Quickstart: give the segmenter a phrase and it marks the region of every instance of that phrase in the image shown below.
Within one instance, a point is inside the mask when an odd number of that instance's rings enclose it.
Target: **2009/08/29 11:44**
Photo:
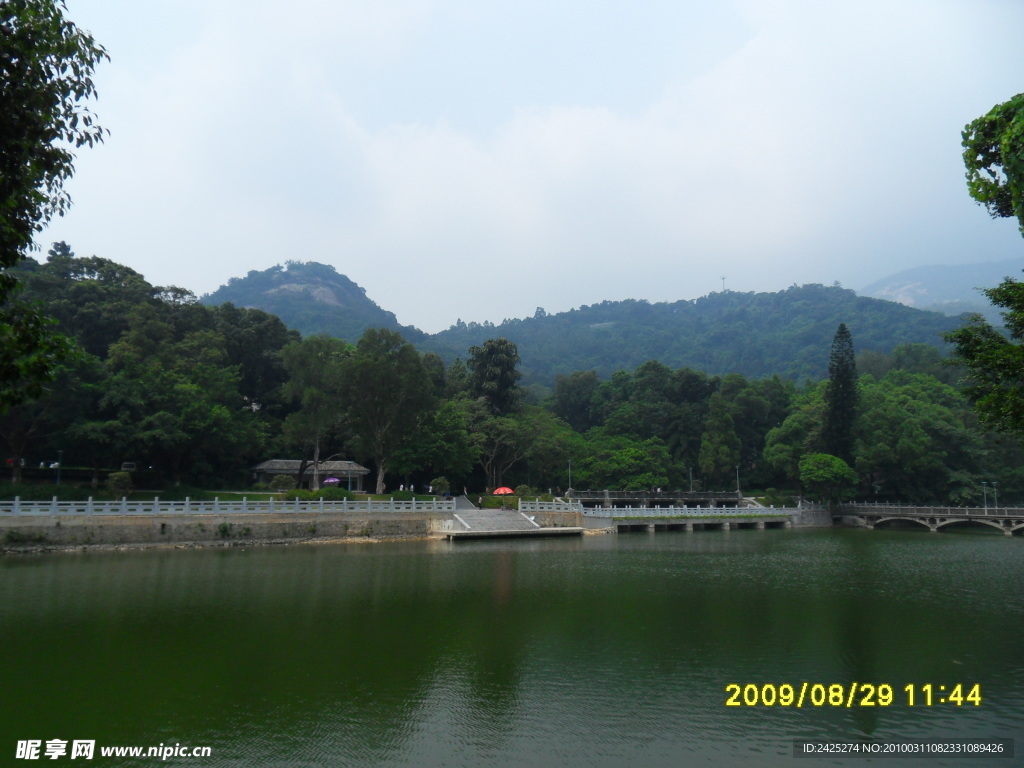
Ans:
[[[834,684],[809,683],[805,680],[798,687],[788,683],[778,684],[729,684],[724,688],[729,695],[725,702],[726,706],[793,706],[800,708],[806,705],[814,707],[826,706],[855,707],[891,706],[898,703],[894,687],[888,683],[876,684],[866,683]],[[966,704],[979,706],[982,700],[980,684],[967,685],[960,683],[950,686],[928,683],[923,685],[907,684],[902,689],[906,696],[903,702],[908,706],[930,706],[950,704],[960,706]]]

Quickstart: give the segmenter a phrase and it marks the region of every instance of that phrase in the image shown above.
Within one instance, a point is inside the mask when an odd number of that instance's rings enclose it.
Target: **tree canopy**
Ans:
[[[944,338],[955,345],[954,361],[966,369],[967,392],[974,399],[981,418],[996,428],[1024,436],[1024,283],[1007,277],[997,288],[983,290],[993,304],[1006,310],[1003,315],[1009,339],[976,314],[966,326],[944,334]],[[1019,94],[967,125],[963,132],[964,160],[967,170],[968,188],[972,197],[987,208],[993,217],[1016,217],[1024,236],[1024,94]]]
[[[102,47],[65,17],[65,0],[6,0],[0,4],[0,359],[0,409],[39,393],[42,382],[51,378],[55,364],[68,353],[66,345],[53,333],[37,308],[14,301],[16,280],[11,270],[25,257],[37,232],[55,215],[62,215],[71,204],[63,185],[74,174],[74,149],[102,142],[103,132],[84,103],[96,94],[92,76],[95,65],[108,56]]]
[[[994,107],[987,113],[968,124],[963,131],[963,158],[967,171],[967,184],[970,195],[988,210],[992,217],[1016,217],[1022,234],[1024,234],[1024,92]]]

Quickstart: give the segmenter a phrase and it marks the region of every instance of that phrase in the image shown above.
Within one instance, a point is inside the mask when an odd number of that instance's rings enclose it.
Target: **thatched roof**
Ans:
[[[368,469],[352,461],[324,461],[319,463],[319,471],[321,475],[366,475],[370,473]],[[252,468],[253,471],[270,474],[295,474],[300,470],[301,460],[287,460],[275,459],[266,461]],[[305,474],[311,476],[313,472],[313,465],[311,461],[307,466]]]

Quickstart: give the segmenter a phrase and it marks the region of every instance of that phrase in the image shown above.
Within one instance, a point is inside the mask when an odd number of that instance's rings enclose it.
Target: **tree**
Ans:
[[[962,134],[963,158],[967,171],[967,184],[970,195],[988,210],[992,218],[1017,217],[1022,235],[1024,235],[1024,92],[1003,103],[995,106],[985,115],[974,120],[965,127]]]
[[[741,444],[736,434],[733,420],[729,412],[728,405],[720,392],[716,392],[709,400],[709,411],[702,438],[699,456],[699,464],[702,475],[711,483],[723,484],[731,477],[734,469],[739,464]]]
[[[973,316],[968,325],[944,335],[945,340],[955,345],[952,361],[966,368],[967,393],[974,399],[981,419],[998,429],[1024,436],[1024,284],[1008,277],[997,287],[983,291],[992,303],[1007,310],[1003,315],[1010,338],[1008,339],[977,315]],[[963,133],[964,160],[967,171],[969,193],[995,217],[1016,217],[1024,236],[1024,94],[1019,94],[966,126]]]
[[[800,461],[800,482],[814,498],[834,504],[851,495],[856,485],[857,475],[846,462],[837,456],[821,453],[805,455]]]
[[[0,408],[37,394],[68,349],[43,318],[38,309],[13,300],[16,279],[10,271],[25,257],[34,237],[54,215],[63,215],[71,203],[63,187],[74,171],[72,149],[101,142],[104,134],[83,103],[96,94],[91,75],[96,64],[108,56],[92,37],[64,18],[65,0],[7,0],[0,4],[0,360]]]
[[[319,489],[319,470],[321,449],[325,441],[335,430],[343,417],[345,400],[341,393],[343,382],[343,367],[352,350],[344,341],[324,335],[317,335],[286,345],[281,351],[282,359],[289,378],[284,387],[284,394],[300,405],[298,411],[288,416],[284,423],[285,437],[294,445],[303,446],[303,458],[297,477],[297,484],[301,484],[311,451],[314,471],[313,487]]]
[[[422,419],[426,417],[433,405],[433,387],[417,351],[396,332],[370,328],[360,339],[353,354],[343,366],[341,396],[347,408],[346,422],[353,435],[357,450],[374,461],[377,469],[376,493],[383,493],[385,476],[395,452],[412,436]]]
[[[824,452],[837,456],[846,462],[852,461],[854,454],[854,430],[857,414],[857,375],[852,337],[844,322],[840,323],[833,340],[829,361],[829,379],[825,394],[825,415],[823,429]]]
[[[600,383],[599,377],[594,370],[589,371],[577,371],[568,376],[559,374],[556,378],[554,393],[554,413],[565,420],[576,430],[582,432],[593,425],[592,398]]]
[[[493,415],[504,416],[519,412],[522,400],[522,393],[518,383],[520,376],[518,368],[520,358],[516,345],[504,338],[488,339],[481,348],[476,346],[469,349],[470,358],[468,362],[470,373],[469,383],[471,395],[485,401]]]

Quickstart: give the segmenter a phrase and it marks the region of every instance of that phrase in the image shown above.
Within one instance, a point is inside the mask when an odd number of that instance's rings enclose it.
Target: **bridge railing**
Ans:
[[[788,517],[801,511],[795,508],[762,508],[753,512],[748,508],[670,507],[628,507],[583,509],[584,517],[603,518],[658,518],[667,517],[690,518],[753,517]]]
[[[875,502],[854,502],[840,505],[840,514],[899,516],[915,517],[920,516],[934,517],[938,516],[955,517],[1003,517],[1024,515],[1024,508],[1018,507],[968,507],[909,505]]]
[[[519,499],[519,503],[518,510],[522,512],[579,512],[584,510],[582,503],[575,501],[556,500],[548,502],[537,500],[531,500]]]
[[[85,501],[22,501],[17,497],[12,501],[0,501],[0,518],[14,516],[180,515],[263,514],[298,513],[312,514],[332,512],[397,513],[452,513],[455,509],[455,501],[387,500],[345,500],[339,501],[311,500],[282,500],[268,499],[250,500],[244,497],[240,500],[222,501],[218,498],[213,501],[194,501],[187,498],[183,501],[130,501],[124,497],[118,501],[97,501],[91,498]]]
[[[706,491],[702,492],[686,491],[616,491],[612,490],[592,491],[579,491],[573,490],[570,497],[576,501],[602,501],[606,499],[651,499],[707,501],[725,498],[732,499],[742,495],[736,491]]]

